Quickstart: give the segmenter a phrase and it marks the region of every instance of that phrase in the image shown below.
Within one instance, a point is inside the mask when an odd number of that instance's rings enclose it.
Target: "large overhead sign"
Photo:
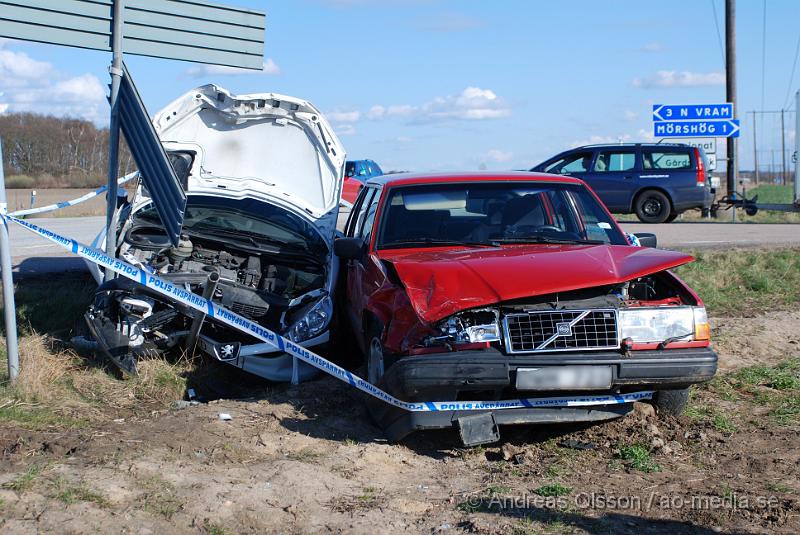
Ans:
[[[263,65],[265,14],[261,12],[191,0],[125,0],[123,4],[122,47],[124,53],[261,70]],[[0,36],[9,38],[107,51],[112,51],[114,0],[0,0]]]
[[[732,117],[734,112],[732,103],[715,104],[669,105],[653,104],[654,137],[725,137],[740,137],[740,125],[739,120]]]

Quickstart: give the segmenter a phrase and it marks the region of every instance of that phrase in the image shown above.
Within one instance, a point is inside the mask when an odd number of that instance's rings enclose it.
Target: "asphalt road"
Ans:
[[[763,247],[800,246],[800,225],[784,224],[720,223],[692,222],[674,222],[669,224],[653,225],[637,223],[621,223],[626,232],[651,232],[657,235],[660,248],[708,249],[734,247]],[[83,261],[17,225],[10,224],[12,259],[15,274],[32,275],[86,270]],[[32,223],[87,244],[91,242],[103,226],[104,217],[76,217],[72,218],[31,218]]]

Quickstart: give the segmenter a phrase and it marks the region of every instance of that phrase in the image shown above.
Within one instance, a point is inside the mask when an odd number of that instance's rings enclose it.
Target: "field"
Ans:
[[[267,384],[232,368],[185,359],[143,361],[139,378],[122,380],[107,363],[69,351],[63,343],[91,295],[93,286],[82,277],[63,281],[24,280],[18,287],[23,373],[17,385],[0,387],[0,528],[5,533],[223,533],[400,532],[513,534],[544,533],[800,533],[800,293],[800,249],[779,249],[768,251],[715,251],[698,254],[698,261],[677,271],[704,296],[712,318],[714,346],[720,356],[720,373],[712,382],[694,389],[689,409],[681,418],[657,417],[649,405],[641,403],[625,418],[599,425],[504,428],[501,444],[463,449],[452,431],[420,434],[401,444],[388,443],[369,419],[360,393],[328,377],[297,386]],[[209,401],[198,405],[178,403],[187,387],[193,387]],[[219,413],[230,413],[232,421],[220,421]]]
[[[51,217],[101,216],[106,213],[105,195],[103,194],[75,206],[68,207],[44,214],[42,216]],[[52,189],[36,189],[36,201],[33,207],[40,207],[77,198],[96,189],[94,188],[89,189],[71,188],[56,188]],[[31,189],[7,189],[6,192],[9,211],[19,210],[31,208]],[[36,217],[35,214],[28,217]]]

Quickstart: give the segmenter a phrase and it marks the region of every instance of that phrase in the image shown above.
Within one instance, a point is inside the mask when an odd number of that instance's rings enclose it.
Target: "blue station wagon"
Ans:
[[[670,222],[685,210],[698,209],[707,214],[713,202],[714,195],[708,174],[708,161],[702,149],[680,144],[616,144],[583,146],[563,152],[534,167],[530,171],[573,176],[583,179],[595,191],[612,213],[635,213],[641,222],[658,223]]]

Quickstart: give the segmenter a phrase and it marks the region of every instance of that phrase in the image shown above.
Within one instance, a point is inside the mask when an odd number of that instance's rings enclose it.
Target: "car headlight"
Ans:
[[[619,311],[620,329],[620,339],[629,339],[636,343],[643,343],[662,342],[669,339],[677,341],[685,339],[698,341],[710,339],[710,328],[705,309],[701,307],[660,307],[656,308],[627,308]]]
[[[467,343],[494,342],[500,340],[500,329],[494,311],[482,310],[482,311],[466,313],[450,317],[439,324],[439,329],[446,338],[457,343]]]
[[[292,326],[287,334],[288,337],[295,342],[299,342],[307,340],[321,333],[329,324],[331,319],[333,306],[330,296],[325,296],[312,306],[307,313]]]

